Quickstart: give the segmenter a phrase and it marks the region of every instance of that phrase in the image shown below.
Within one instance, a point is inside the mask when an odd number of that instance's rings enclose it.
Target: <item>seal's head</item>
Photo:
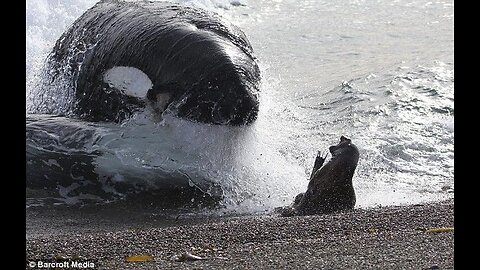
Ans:
[[[332,160],[338,159],[340,156],[343,160],[347,159],[349,164],[357,164],[359,157],[359,153],[358,149],[351,141],[351,139],[349,139],[343,136],[340,137],[340,141],[337,145],[331,146],[330,145],[329,150],[332,155]]]

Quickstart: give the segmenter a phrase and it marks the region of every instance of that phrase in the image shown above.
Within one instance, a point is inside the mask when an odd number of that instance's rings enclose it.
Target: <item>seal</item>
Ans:
[[[341,136],[339,144],[330,147],[329,150],[332,156],[329,162],[322,167],[326,157],[322,157],[320,151],[317,155],[308,186],[307,191],[296,196],[294,200],[293,206],[281,209],[282,216],[304,215],[327,214],[342,211],[351,210],[355,207],[356,198],[352,182],[352,180],[359,158],[359,152],[356,146],[348,138]]]
[[[260,71],[250,43],[244,33],[237,27],[225,21],[217,14],[199,9],[161,1],[139,1],[105,0],[97,3],[74,22],[72,26],[59,38],[47,60],[48,87],[57,83],[61,84],[66,82],[69,86],[64,95],[67,104],[62,104],[59,112],[58,98],[50,105],[36,106],[43,108],[38,113],[46,113],[57,112],[57,114],[94,122],[100,121],[121,122],[140,109],[149,108],[157,115],[167,110],[179,117],[203,123],[222,125],[243,125],[251,123],[256,119],[259,105],[258,96],[259,91]]]

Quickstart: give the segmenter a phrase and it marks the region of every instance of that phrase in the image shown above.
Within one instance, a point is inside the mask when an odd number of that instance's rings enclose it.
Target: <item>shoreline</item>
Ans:
[[[119,216],[115,222],[107,222],[109,217],[86,224],[77,224],[73,221],[55,227],[48,216],[42,217],[27,214],[26,269],[35,269],[28,266],[28,262],[51,261],[53,257],[95,263],[94,269],[262,269],[307,269],[311,268],[344,269],[440,269],[454,268],[454,232],[450,230],[427,231],[436,228],[449,228],[454,226],[454,200],[450,199],[444,201],[402,206],[387,206],[364,209],[356,209],[350,212],[318,216],[282,217],[272,215],[231,217],[197,220],[171,220],[161,226],[157,223],[140,219],[129,220],[129,216]],[[133,255],[148,255],[151,260],[144,262],[126,262],[125,257]],[[188,252],[203,259],[195,261],[179,261],[179,256]],[[39,224],[40,230],[35,234],[35,224]],[[100,213],[94,217],[101,218]]]

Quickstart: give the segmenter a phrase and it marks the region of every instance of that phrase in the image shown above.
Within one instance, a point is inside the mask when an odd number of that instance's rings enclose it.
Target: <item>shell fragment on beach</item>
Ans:
[[[135,255],[133,256],[127,256],[125,259],[126,262],[142,262],[151,261],[153,260],[153,256],[147,255]]]

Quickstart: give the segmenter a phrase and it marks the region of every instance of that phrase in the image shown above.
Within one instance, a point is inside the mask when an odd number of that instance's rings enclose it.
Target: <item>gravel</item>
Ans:
[[[88,262],[94,264],[94,269],[454,269],[454,232],[450,229],[427,232],[431,228],[450,228],[454,226],[454,200],[449,200],[418,205],[393,206],[359,209],[349,212],[322,216],[280,217],[275,215],[247,216],[164,223],[163,227],[153,222],[128,221],[128,216],[124,218],[126,226],[118,219],[108,224],[104,220],[91,222],[84,226],[77,226],[75,222],[63,223],[58,227],[53,224],[64,218],[56,216],[56,220],[46,216],[27,214],[26,269],[38,269],[28,263],[49,262]],[[150,260],[143,262],[125,262],[126,256],[146,255]]]

